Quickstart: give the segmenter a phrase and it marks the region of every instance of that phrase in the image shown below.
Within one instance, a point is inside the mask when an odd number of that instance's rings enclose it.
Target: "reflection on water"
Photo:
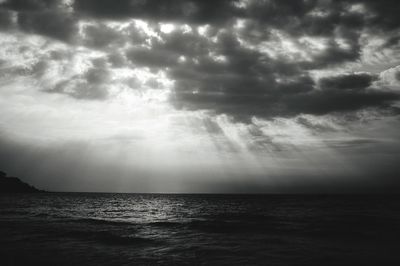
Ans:
[[[92,265],[173,264],[276,265],[373,265],[400,262],[400,258],[396,255],[400,233],[400,198],[395,196],[345,196],[221,195],[100,194],[78,193],[51,193],[26,195],[0,195],[0,225],[1,265]]]

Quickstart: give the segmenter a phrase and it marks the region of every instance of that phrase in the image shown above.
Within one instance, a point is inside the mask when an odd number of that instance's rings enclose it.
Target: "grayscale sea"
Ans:
[[[400,197],[384,195],[226,195],[204,194],[123,194],[89,193],[40,193],[36,194],[16,194],[0,195],[0,265],[209,265],[400,265]]]

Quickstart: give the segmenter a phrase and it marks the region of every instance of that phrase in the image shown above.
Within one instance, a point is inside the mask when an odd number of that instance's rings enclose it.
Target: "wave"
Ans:
[[[258,224],[250,223],[245,223],[236,221],[214,220],[202,220],[191,220],[178,222],[176,221],[161,221],[148,223],[142,225],[145,226],[157,227],[165,229],[176,229],[193,231],[197,231],[211,233],[242,233],[256,231],[277,230],[276,226],[271,223]]]
[[[76,219],[71,219],[70,222],[85,223],[93,224],[106,225],[134,225],[134,223],[128,221],[114,220],[103,219],[93,218],[80,218]]]
[[[50,217],[56,217],[54,216],[53,216],[47,213],[37,213],[33,216],[36,217],[41,217],[45,218]]]
[[[176,230],[176,229],[183,230],[181,229],[192,231],[192,230],[213,233],[240,233],[258,231],[283,230],[282,224],[278,227],[276,223],[272,221],[261,223],[253,223],[250,221],[245,222],[241,221],[225,220],[205,219],[178,221],[155,221],[144,223],[137,223],[128,221],[100,219],[94,218],[82,218],[71,220],[73,222],[97,225],[126,226],[131,226],[138,230],[148,227]]]
[[[187,224],[187,222],[183,222],[167,221],[159,221],[155,222],[151,222],[144,225],[147,225],[157,227],[170,228],[183,226],[183,225]]]
[[[29,213],[28,211],[24,210],[2,210],[1,213],[2,216],[9,215],[25,215]]]
[[[160,241],[158,240],[132,235],[120,235],[107,231],[83,231],[78,230],[74,231],[67,231],[63,233],[63,237],[77,238],[100,243],[112,245],[147,245],[145,244],[153,245]]]

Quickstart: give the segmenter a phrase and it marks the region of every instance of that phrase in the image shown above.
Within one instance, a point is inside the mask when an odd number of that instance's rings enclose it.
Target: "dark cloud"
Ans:
[[[362,90],[369,87],[373,81],[377,80],[377,75],[373,75],[368,73],[354,73],[356,74],[351,74],[334,76],[320,79],[319,83],[321,88],[331,90]]]
[[[59,93],[65,94],[77,99],[90,100],[101,100],[106,99],[108,95],[108,91],[106,87],[101,85],[90,85],[84,80],[78,80],[72,81],[65,80],[58,82],[54,88],[46,92]]]
[[[9,0],[4,3],[0,4],[0,8],[11,10],[16,12],[18,27],[22,30],[30,33],[42,35],[64,41],[71,42],[77,30],[76,25],[77,21],[73,14],[67,11],[68,6],[64,4],[62,0]]]
[[[77,30],[76,22],[69,14],[60,12],[50,11],[45,12],[20,12],[18,15],[18,23],[21,29],[27,32],[32,33],[43,35],[60,40],[70,42]]]
[[[395,78],[398,80],[396,81],[400,81],[400,71],[397,71],[395,75]]]
[[[136,65],[151,67],[164,67],[162,68],[170,67],[178,63],[178,58],[173,54],[168,53],[164,51],[148,49],[149,48],[134,48],[127,52],[126,56],[130,61]]]
[[[122,0],[115,2],[104,0],[77,0],[74,5],[75,11],[80,14],[98,18],[117,19],[136,18],[141,19],[161,21],[175,21],[193,23],[214,23],[226,19],[230,19],[234,13],[232,2],[227,0],[215,1],[190,1],[178,0],[164,1],[130,0]]]
[[[13,18],[13,14],[11,11],[5,10],[1,10],[0,8],[0,30],[5,30],[10,29],[13,25],[14,23]]]
[[[372,13],[373,15],[367,18],[366,19],[368,26],[374,27],[378,30],[397,30],[400,25],[400,21],[398,15],[400,11],[400,5],[398,1],[394,0],[377,1],[371,0],[367,0],[364,2],[367,7]],[[354,0],[350,2],[356,3],[359,2]]]
[[[248,119],[254,115],[264,117],[297,115],[301,113],[321,115],[329,113],[353,111],[370,107],[386,109],[399,98],[397,93],[380,88],[371,88],[376,76],[365,73],[354,73],[317,79],[311,77],[310,71],[337,67],[350,62],[358,62],[362,53],[363,45],[360,40],[363,33],[372,38],[376,35],[385,37],[384,47],[390,48],[398,44],[398,36],[400,4],[395,0],[380,1],[368,0],[362,1],[354,0],[326,1],[310,0],[232,1],[176,0],[166,1],[142,0],[75,0],[70,7],[61,1],[39,0],[10,0],[0,5],[5,15],[0,24],[7,28],[11,22],[10,10],[16,13],[19,28],[24,31],[104,51],[113,67],[147,67],[155,71],[162,70],[175,82],[170,100],[176,107],[196,110],[203,109],[229,114],[237,118]],[[107,97],[108,74],[105,68],[96,66],[87,72],[75,76],[73,80],[61,81],[52,91],[64,93],[80,99],[103,99]],[[276,56],[268,48],[260,49],[261,43],[275,41],[277,37],[295,43],[306,52],[306,56],[287,56],[282,52]],[[131,18],[143,19],[157,32],[158,36],[149,36],[132,22],[124,28],[114,28],[105,22],[112,21],[126,21]],[[189,25],[193,29],[189,31],[179,28],[166,35],[159,29],[162,22],[170,22]],[[310,44],[300,42],[301,38],[315,38],[322,48],[317,49]],[[77,24],[83,20],[90,21],[78,33]],[[203,33],[198,32],[196,26],[207,26]],[[153,87],[161,87],[156,84],[149,84]]]
[[[301,62],[302,66],[308,69],[319,69],[328,67],[332,66],[336,66],[343,63],[348,62],[356,61],[360,57],[361,53],[361,48],[358,43],[358,39],[354,40],[350,39],[345,39],[349,44],[350,48],[345,48],[341,47],[334,39],[331,39],[328,44],[327,48],[321,53],[313,57],[313,61]]]
[[[303,116],[296,118],[296,122],[300,124],[306,128],[310,129],[312,133],[313,132],[323,133],[326,132],[334,132],[338,130],[331,125],[329,123],[317,121],[314,121]]]
[[[286,98],[285,103],[288,109],[292,113],[301,113],[321,115],[336,112],[356,111],[360,109],[369,107],[382,108],[388,108],[393,101],[400,99],[400,95],[396,92],[376,90],[346,91],[347,92],[335,91],[318,91],[316,90],[311,93],[299,95],[295,97]]]
[[[98,23],[99,24],[90,25],[86,26],[83,31],[83,45],[86,46],[96,48],[107,48],[113,45],[117,45],[122,46],[124,43],[124,37],[119,32],[104,24]]]
[[[33,66],[31,70],[31,74],[36,75],[34,76],[39,77],[43,76],[48,68],[48,64],[47,61],[40,61],[33,65]]]
[[[4,2],[1,6],[5,8],[7,8],[18,11],[40,11],[48,9],[53,9],[58,7],[62,1],[60,0],[9,0]]]
[[[278,89],[284,94],[290,94],[295,93],[293,94],[300,93],[305,93],[310,91],[313,90],[313,89],[315,85],[313,80],[310,76],[306,75],[299,75],[301,76],[296,76],[286,80],[281,81],[278,86]]]
[[[206,97],[227,98],[261,96],[265,94],[272,94],[277,87],[281,86],[284,90],[292,92],[297,90],[301,91],[310,89],[313,85],[311,80],[307,77],[298,77],[303,73],[294,65],[283,62],[279,60],[273,60],[266,55],[258,51],[242,47],[238,40],[234,35],[224,33],[217,36],[217,42],[207,44],[208,49],[196,46],[185,46],[181,51],[175,51],[176,54],[181,54],[188,58],[187,60],[171,67],[169,72],[171,77],[176,81],[175,91],[177,96],[197,95],[195,97]],[[275,79],[280,76],[283,76],[282,84],[278,84]],[[296,84],[302,84],[298,88],[294,88]],[[193,50],[185,49],[189,47],[193,47]]]
[[[340,140],[326,140],[324,141],[328,146],[333,147],[337,149],[347,149],[362,148],[366,148],[363,146],[370,146],[374,145],[381,144],[381,141],[376,139],[368,139],[362,138],[360,139]]]
[[[118,53],[112,53],[107,56],[108,61],[112,66],[112,67],[116,68],[121,67],[126,65],[126,61],[127,61],[126,57],[122,54],[117,52]]]
[[[94,60],[92,63],[93,66],[83,73],[74,76],[67,79],[61,79],[53,88],[49,88],[44,91],[54,93],[58,93],[65,94],[69,96],[77,99],[86,100],[103,100],[107,98],[109,93],[108,87],[110,84],[111,79],[105,61],[100,59],[101,60]]]
[[[365,25],[378,28],[393,29],[399,26],[397,15],[399,11],[399,3],[395,0],[378,1],[370,0],[365,1],[354,0],[328,1],[306,0],[298,1],[284,0],[262,1],[233,1],[223,0],[219,1],[197,0],[186,1],[182,0],[161,1],[151,0],[121,0],[117,2],[113,2],[106,0],[75,0],[74,9],[76,13],[97,18],[118,19],[136,18],[148,20],[163,21],[171,21],[202,24],[222,24],[230,22],[235,18],[242,18],[256,21],[252,26],[257,24],[263,27],[266,25],[271,27],[284,28],[294,34],[331,35],[337,26],[349,29],[359,29]]]
[[[357,31],[366,26],[379,30],[394,30],[400,25],[397,16],[400,8],[397,0],[389,0],[377,2],[373,0],[350,0],[328,1],[307,0],[293,1],[289,0],[257,1],[233,1],[223,0],[219,1],[197,0],[186,1],[182,0],[161,1],[151,0],[120,0],[116,2],[105,0],[75,0],[71,7],[76,15],[82,18],[89,17],[119,20],[134,18],[152,21],[168,21],[192,24],[205,24],[225,26],[238,18],[248,20],[247,26],[247,37],[255,37],[256,41],[265,36],[269,28],[275,28],[283,30],[293,35],[331,36],[339,29],[350,31]],[[64,9],[70,6],[59,0],[8,0],[0,6],[12,10],[27,12],[40,12]]]
[[[1,77],[5,77],[10,75],[12,76],[16,75],[21,76],[29,76],[35,78],[41,78],[47,69],[48,65],[48,62],[44,60],[40,60],[28,66],[21,66],[7,67],[3,67],[2,70]]]
[[[161,49],[167,51],[168,53],[172,53],[181,55],[188,56],[192,58],[196,56],[204,55],[208,53],[212,47],[209,39],[202,36],[196,32],[184,32],[180,30],[176,30],[168,34],[161,33],[161,37],[162,41],[154,41],[154,45],[152,47],[155,49]]]
[[[382,90],[372,89],[366,90],[377,77],[366,73],[341,75],[322,79],[318,82],[321,88],[317,89],[314,80],[302,68],[303,62],[289,61],[280,58],[274,59],[258,51],[246,48],[239,43],[237,38],[231,34],[222,34],[217,37],[217,42],[206,45],[210,51],[214,51],[225,59],[221,62],[206,53],[199,53],[197,48],[192,52],[182,49],[182,54],[194,59],[180,64],[170,65],[169,75],[175,80],[175,93],[170,99],[177,107],[192,109],[208,109],[246,119],[253,115],[264,117],[279,116],[289,116],[301,113],[321,115],[333,112],[353,111],[367,107],[387,108],[391,102],[399,98],[397,93]],[[333,54],[331,59],[323,60],[326,64],[336,60],[343,60]],[[320,64],[317,60],[308,64]]]
[[[385,108],[389,108],[392,102],[400,99],[399,94],[394,92],[374,90],[357,92],[358,91],[343,92],[333,91],[321,91],[315,90],[310,92],[292,95],[282,94],[277,93],[271,94],[259,94],[255,93],[246,95],[201,93],[185,93],[175,94],[171,100],[178,107],[185,107],[189,109],[210,109],[222,113],[228,113],[239,119],[248,119],[252,116],[258,116],[268,118],[278,116],[294,116],[300,114],[307,114],[322,115],[330,113],[338,113],[357,110],[368,107]]]

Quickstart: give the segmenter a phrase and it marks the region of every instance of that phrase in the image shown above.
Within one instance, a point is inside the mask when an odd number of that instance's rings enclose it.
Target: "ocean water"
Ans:
[[[228,265],[400,265],[400,197],[379,195],[241,195],[135,194],[58,193],[0,195],[0,265]]]

